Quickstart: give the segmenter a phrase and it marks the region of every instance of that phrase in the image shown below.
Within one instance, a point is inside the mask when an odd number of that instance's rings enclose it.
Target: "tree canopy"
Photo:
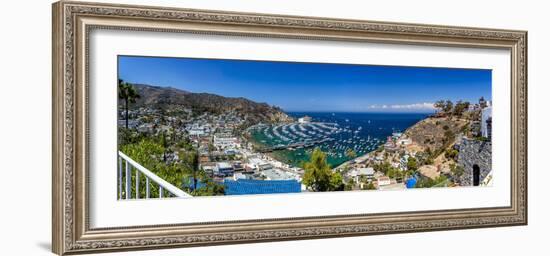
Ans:
[[[439,100],[434,103],[434,107],[438,109],[444,113],[448,113],[447,114],[451,112],[453,108],[453,102],[449,100]]]
[[[198,153],[194,151],[180,152],[180,161],[168,162],[164,161],[163,156],[166,149],[161,142],[166,141],[161,135],[156,138],[146,138],[137,142],[121,145],[121,151],[137,162],[169,183],[181,189],[185,189],[187,181],[192,178],[194,183],[193,187],[187,191],[195,196],[220,195],[224,194],[224,185],[218,184],[208,177],[204,171],[198,167]],[[140,178],[140,197],[145,198],[145,179],[142,174]],[[158,186],[152,185],[150,188],[150,197],[156,197],[159,195]],[[199,181],[205,185],[197,189],[196,185]],[[135,184],[135,172],[133,172],[132,178],[132,184]],[[132,194],[135,195],[135,186],[132,186]]]
[[[463,113],[469,108],[470,104],[468,101],[457,101],[457,102],[455,105],[453,112],[456,116],[462,116]]]
[[[433,179],[426,177],[424,177],[418,180],[416,184],[415,183],[415,188],[425,188],[438,187],[442,187],[447,186],[448,182],[447,176],[441,175]]]
[[[327,162],[326,154],[317,147],[312,153],[310,161],[304,163],[304,167],[305,171],[302,182],[309,188],[314,191],[333,191],[344,190],[344,186],[343,179],[340,173],[334,172],[331,170],[330,166]]]
[[[351,149],[347,149],[345,154],[347,154],[345,155],[349,158],[353,158],[357,157],[357,154],[353,149],[349,148]]]
[[[460,116],[469,108],[470,104],[468,101],[465,101],[459,100],[455,103],[449,100],[439,100],[434,103],[434,107],[440,111],[440,112],[445,114],[447,115],[451,115]]]
[[[417,159],[413,157],[409,157],[407,160],[407,170],[417,170],[418,166],[418,164]]]

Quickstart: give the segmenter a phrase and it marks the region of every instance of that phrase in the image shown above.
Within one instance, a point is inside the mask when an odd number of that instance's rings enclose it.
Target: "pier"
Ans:
[[[264,147],[257,150],[262,153],[266,153],[281,150],[293,149],[302,148],[307,148],[312,147],[316,145],[335,140],[334,138],[323,138],[323,139],[304,142],[290,143],[292,144],[282,145],[278,145],[271,147]]]

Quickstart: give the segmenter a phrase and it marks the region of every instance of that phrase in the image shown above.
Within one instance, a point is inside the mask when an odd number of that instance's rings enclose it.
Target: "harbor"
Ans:
[[[309,156],[314,148],[318,148],[327,154],[329,163],[333,166],[337,166],[358,156],[364,155],[375,150],[385,142],[386,137],[403,130],[426,116],[421,114],[393,114],[394,118],[390,118],[386,115],[367,113],[289,113],[299,121],[281,124],[259,124],[249,127],[246,131],[248,140],[253,143],[257,152],[269,154],[283,162],[297,166]]]

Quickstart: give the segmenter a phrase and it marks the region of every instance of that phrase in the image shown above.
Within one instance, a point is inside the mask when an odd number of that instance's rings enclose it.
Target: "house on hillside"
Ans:
[[[220,176],[231,176],[234,174],[234,170],[232,165],[230,163],[226,162],[218,162],[217,164],[216,162],[215,175]]]
[[[361,180],[367,178],[365,179],[372,180],[374,177],[375,171],[372,167],[369,167],[365,168],[360,168],[354,169],[349,172],[348,177],[349,177],[355,181],[355,183],[359,183]]]
[[[393,152],[397,150],[397,146],[393,140],[392,136],[388,136],[387,139],[386,143],[384,145],[384,149],[389,152]]]

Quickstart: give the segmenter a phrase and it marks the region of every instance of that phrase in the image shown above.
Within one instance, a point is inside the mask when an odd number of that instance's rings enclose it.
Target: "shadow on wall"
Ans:
[[[51,242],[39,242],[38,241],[37,246],[40,248],[48,252],[51,252]]]

